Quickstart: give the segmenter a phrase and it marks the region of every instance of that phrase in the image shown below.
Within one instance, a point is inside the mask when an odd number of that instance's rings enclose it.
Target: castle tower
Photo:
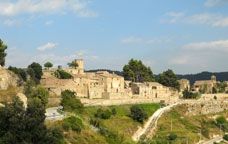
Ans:
[[[78,74],[83,74],[84,72],[84,60],[82,59],[77,59],[74,61],[78,64],[77,71],[78,69]]]
[[[216,82],[217,80],[216,81],[216,76],[214,75],[212,75],[211,78],[212,81]]]

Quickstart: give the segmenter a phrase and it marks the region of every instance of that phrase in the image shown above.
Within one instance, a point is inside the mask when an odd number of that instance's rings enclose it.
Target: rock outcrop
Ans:
[[[5,90],[9,88],[11,86],[15,87],[19,85],[18,84],[20,80],[17,75],[10,71],[1,67],[0,68],[0,90]]]

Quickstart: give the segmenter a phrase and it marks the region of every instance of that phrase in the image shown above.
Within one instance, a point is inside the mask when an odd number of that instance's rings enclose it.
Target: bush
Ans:
[[[123,143],[124,140],[123,137],[124,136],[118,135],[118,133],[111,131],[104,127],[100,127],[100,131],[99,131],[101,135],[103,135],[106,139],[106,141],[110,144],[119,144]]]
[[[62,107],[63,105],[63,110],[73,112],[71,111],[82,112],[83,110],[83,105],[80,100],[76,98],[75,94],[76,93],[69,90],[66,90],[62,92],[61,95],[62,98],[61,103]]]
[[[173,141],[177,139],[177,135],[174,133],[170,133],[167,138],[169,139],[167,140]]]
[[[131,114],[130,115],[132,119],[141,123],[143,123],[148,117],[146,113],[140,106],[136,105],[135,105],[130,108]]]
[[[83,127],[83,125],[82,120],[74,116],[71,116],[71,117],[64,119],[63,124],[63,129],[67,131],[72,130],[72,131],[81,132],[81,131]]]
[[[184,90],[183,93],[183,98],[188,99],[195,99],[200,95],[198,93],[194,93],[187,90]]]
[[[112,113],[111,114],[110,110],[106,109],[107,110],[104,110],[100,108],[99,108],[95,114],[95,117],[103,119],[109,119],[111,117]]]
[[[60,79],[71,79],[72,77],[72,75],[68,73],[63,70],[58,69],[58,71],[57,69],[54,73],[55,77],[59,78]]]
[[[224,140],[228,141],[228,134],[225,134],[223,137]]]
[[[112,110],[112,115],[116,115],[117,113],[117,112],[115,108],[112,108],[111,112]]]

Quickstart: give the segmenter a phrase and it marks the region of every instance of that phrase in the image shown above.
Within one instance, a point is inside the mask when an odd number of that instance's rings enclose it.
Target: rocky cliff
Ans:
[[[9,88],[11,86],[15,87],[18,86],[20,80],[17,75],[10,71],[6,69],[2,68],[0,68],[0,90],[5,90]]]

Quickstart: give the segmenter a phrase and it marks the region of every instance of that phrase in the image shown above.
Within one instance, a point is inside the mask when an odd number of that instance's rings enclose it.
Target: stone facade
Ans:
[[[178,81],[180,85],[180,91],[189,90],[190,90],[190,81],[186,79],[182,79],[178,80]]]
[[[123,77],[106,71],[90,72],[84,72],[84,64],[83,60],[74,60],[78,63],[78,67],[74,69],[72,68],[66,68],[62,70],[64,70],[72,75],[74,77],[71,79],[60,79],[56,78],[53,74],[56,69],[44,70],[44,74],[40,83],[45,87],[51,92],[56,93],[54,94],[60,95],[62,91],[67,90],[71,90],[76,92],[78,97],[82,98],[95,99],[124,99],[141,98],[143,99],[148,98],[152,99],[153,98],[164,98],[164,101],[171,96],[178,96],[177,92],[156,82],[137,83],[133,83],[129,81],[125,81]]]
[[[216,78],[213,74],[213,76],[211,76],[211,80],[207,80],[195,81],[194,85],[193,86],[193,91],[204,93],[211,93],[213,92],[213,88],[216,88],[218,81],[217,83]]]

